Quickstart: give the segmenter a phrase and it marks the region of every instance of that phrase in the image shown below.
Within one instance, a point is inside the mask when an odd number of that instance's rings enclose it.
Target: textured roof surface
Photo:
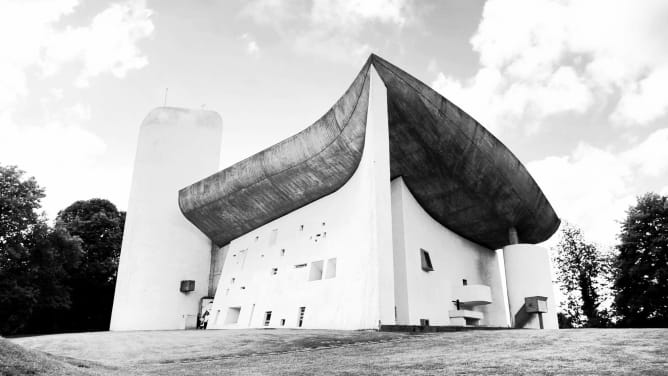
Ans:
[[[369,93],[369,69],[372,64],[387,87],[391,177],[403,176],[405,183],[422,207],[437,221],[462,236],[491,249],[500,248],[508,244],[508,228],[516,227],[521,242],[536,243],[546,240],[557,230],[560,222],[553,209],[523,165],[506,147],[474,119],[423,83],[379,57],[372,55],[346,92],[324,116],[303,131],[257,154],[179,191],[179,206],[186,217],[220,246],[254,229],[337,190],[347,182],[359,164],[364,146]]]

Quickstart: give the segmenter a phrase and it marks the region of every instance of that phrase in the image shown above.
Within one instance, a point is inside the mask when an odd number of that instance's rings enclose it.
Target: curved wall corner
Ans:
[[[547,249],[531,244],[515,244],[503,247],[503,254],[505,269],[507,290],[511,322],[513,327],[526,328],[539,328],[539,322],[538,313],[526,314],[524,305],[526,297],[539,296],[547,297],[547,313],[543,313],[544,329],[558,329],[557,312],[556,302],[554,297],[551,276],[549,255]]]
[[[185,186],[216,172],[218,168],[222,133],[222,120],[216,112],[165,107],[160,107],[150,112],[141,124],[139,134],[118,273],[110,330],[141,330],[182,329],[189,315],[197,315],[200,298],[208,295],[208,284],[210,265],[211,241],[182,215],[178,205],[178,191]],[[195,290],[187,293],[180,292],[180,280],[195,280]]]

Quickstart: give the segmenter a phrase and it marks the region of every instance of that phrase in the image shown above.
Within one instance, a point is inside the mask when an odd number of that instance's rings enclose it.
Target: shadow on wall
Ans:
[[[522,306],[515,315],[514,318],[514,328],[524,328],[526,324],[527,324],[531,317],[526,308],[526,304],[523,304]]]

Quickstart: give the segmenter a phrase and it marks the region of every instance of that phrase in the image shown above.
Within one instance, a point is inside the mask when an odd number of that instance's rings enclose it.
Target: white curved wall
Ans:
[[[516,244],[504,247],[503,251],[510,316],[513,326],[515,326],[515,316],[524,306],[524,298],[532,296],[544,296],[548,298],[548,312],[543,314],[544,329],[558,329],[557,309],[552,286],[549,255],[547,249],[531,244]],[[538,314],[531,314],[529,320],[523,327],[528,328],[539,328]]]
[[[121,253],[110,330],[150,330],[183,328],[185,315],[197,315],[199,299],[207,294],[210,265],[211,241],[182,215],[178,205],[178,190],[217,171],[219,159],[222,131],[222,120],[216,112],[162,107],[150,112],[142,123],[140,129]],[[186,294],[179,291],[181,280],[195,280],[195,290]]]
[[[394,248],[395,280],[397,315],[397,323],[405,325],[420,325],[420,319],[428,319],[431,325],[458,325],[450,320],[449,311],[457,309],[453,300],[466,298],[457,294],[461,289],[463,278],[471,285],[479,284],[489,287],[491,304],[477,306],[472,309],[483,314],[479,324],[485,326],[508,327],[506,309],[503,294],[501,268],[495,251],[461,237],[436,221],[423,209],[408,189],[401,177],[392,180],[392,209]],[[429,272],[422,270],[420,249],[424,249],[429,253],[434,270]]]
[[[394,324],[393,264],[392,247],[389,166],[389,143],[385,89],[377,75],[372,73],[369,110],[364,149],[360,164],[348,182],[337,191],[243,235],[231,242],[226,256],[207,329],[264,328],[264,313],[271,310],[272,314],[267,327],[298,328],[299,307],[306,307],[302,328],[351,329],[376,329],[379,323]],[[310,278],[313,264],[317,270],[322,265],[322,277],[317,279]],[[336,259],[336,267],[329,264],[331,259]],[[335,276],[328,274],[335,269]]]

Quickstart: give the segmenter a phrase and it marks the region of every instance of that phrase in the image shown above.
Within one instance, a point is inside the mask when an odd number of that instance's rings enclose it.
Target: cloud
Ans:
[[[588,237],[602,244],[609,245],[614,244],[619,228],[618,222],[624,219],[626,208],[635,203],[635,196],[645,193],[642,182],[649,178],[668,174],[668,128],[663,128],[652,133],[642,142],[626,150],[616,151],[604,150],[582,142],[570,155],[560,156],[553,156],[526,164],[528,169],[546,195],[561,218],[576,224],[584,229]]]
[[[142,54],[137,45],[139,41],[148,37],[152,34],[154,27],[150,19],[152,11],[147,9],[143,0],[125,3],[113,4],[95,16],[89,26],[77,28],[68,28],[64,31],[55,33],[47,40],[45,48],[45,58],[43,64],[45,71],[52,74],[65,63],[77,60],[83,62],[83,68],[76,81],[77,86],[88,86],[89,79],[104,73],[109,73],[119,78],[123,78],[128,71],[142,68],[148,64],[148,58]]]
[[[366,56],[371,51],[371,45],[362,41],[364,32],[373,24],[402,28],[409,20],[411,0],[314,0],[298,1],[256,0],[248,3],[241,13],[258,24],[271,26],[297,53],[320,56],[334,61],[353,62]]]
[[[597,104],[612,104],[611,121],[620,126],[633,126],[650,124],[668,113],[668,51],[665,47],[665,37],[668,33],[668,2],[657,0],[649,0],[641,6],[630,0],[559,1],[555,0],[517,0],[511,1],[489,0],[484,7],[481,21],[475,34],[471,39],[473,50],[479,53],[480,70],[471,79],[461,80],[439,72],[432,86],[476,117],[498,126],[510,126],[519,122],[532,126],[551,116],[562,113],[584,113]]]
[[[241,38],[246,44],[246,53],[250,55],[256,56],[259,54],[260,50],[259,46],[255,39],[250,35],[250,34],[246,33],[241,36]]]
[[[110,4],[90,20],[90,25],[79,27],[63,27],[58,24],[63,17],[74,13],[78,4],[76,0],[11,1],[0,1],[0,120],[0,161],[3,165],[16,164],[46,188],[47,196],[42,203],[51,219],[64,206],[77,199],[85,198],[93,191],[119,202],[126,200],[117,193],[126,191],[118,188],[121,182],[126,185],[128,173],[119,169],[99,169],[99,163],[106,150],[106,143],[86,126],[92,115],[90,106],[84,102],[67,103],[65,93],[73,88],[54,88],[40,92],[30,90],[40,85],[45,77],[58,74],[66,68],[77,68],[73,84],[86,87],[92,78],[106,73],[122,79],[130,70],[139,69],[147,64],[147,59],[136,44],[149,36],[153,30],[150,11],[142,0]],[[41,106],[36,106],[28,121],[18,116],[19,110],[36,96]]]

